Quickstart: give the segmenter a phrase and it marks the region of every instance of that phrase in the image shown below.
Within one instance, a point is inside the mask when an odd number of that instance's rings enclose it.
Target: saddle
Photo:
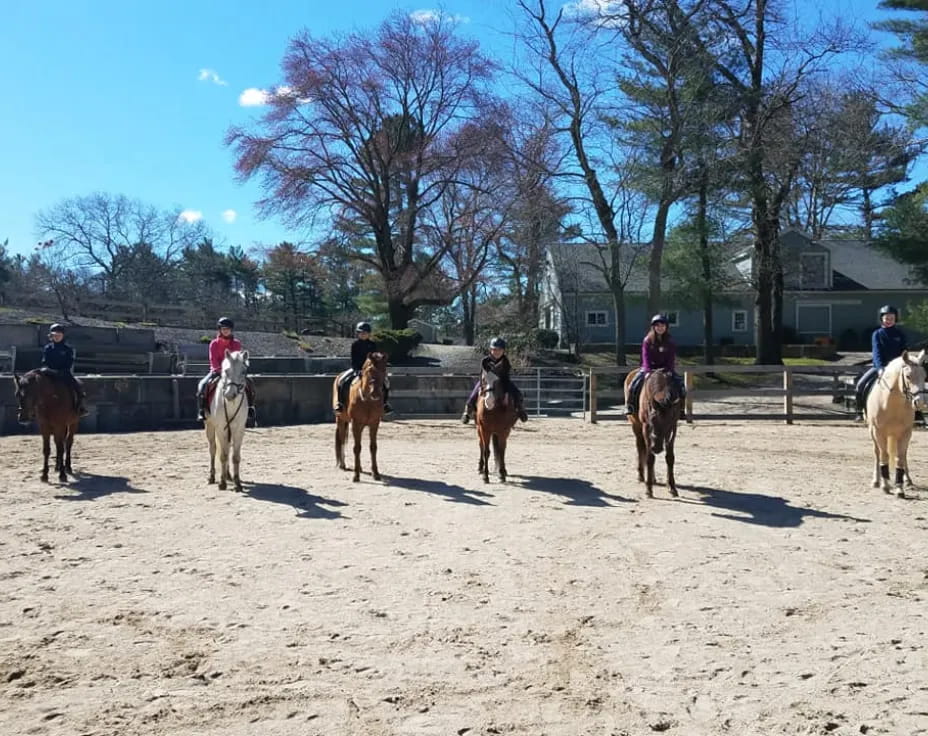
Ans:
[[[204,400],[206,407],[210,407],[217,387],[222,375],[215,375],[210,378],[205,387],[203,395],[204,395]]]

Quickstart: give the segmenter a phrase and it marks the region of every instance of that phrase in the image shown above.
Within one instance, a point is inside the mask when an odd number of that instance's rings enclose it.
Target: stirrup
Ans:
[[[470,413],[468,409],[465,409],[461,417],[461,421],[463,424],[467,424],[470,422],[471,416],[470,418]]]

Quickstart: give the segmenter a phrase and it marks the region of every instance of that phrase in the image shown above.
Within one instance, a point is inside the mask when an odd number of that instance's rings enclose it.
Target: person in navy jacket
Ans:
[[[907,348],[907,342],[904,332],[897,326],[898,314],[897,308],[892,305],[884,305],[879,312],[880,326],[872,334],[872,358],[873,366],[861,376],[856,386],[856,401],[857,417],[862,420],[868,394],[874,383],[885,368],[891,361],[900,356]]]
[[[81,417],[88,415],[84,405],[85,393],[81,382],[74,376],[73,371],[75,357],[73,349],[65,340],[65,326],[56,323],[51,326],[48,335],[50,342],[43,347],[42,366],[52,372],[68,386],[73,393],[75,400],[75,407]]]
[[[676,347],[669,330],[669,320],[664,314],[657,314],[652,317],[649,330],[642,343],[641,356],[641,365],[638,373],[630,386],[626,414],[630,415],[638,413],[637,401],[641,387],[649,373],[662,368],[672,374],[678,393],[681,398],[685,396],[685,388],[683,380],[675,371]],[[680,419],[685,419],[685,409],[681,409]]]

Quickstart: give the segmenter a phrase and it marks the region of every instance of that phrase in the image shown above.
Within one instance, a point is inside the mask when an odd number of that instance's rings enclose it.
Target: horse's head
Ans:
[[[14,373],[13,378],[17,403],[17,422],[26,424],[33,419],[35,415],[35,408],[34,389],[35,383],[34,376],[30,374],[21,377]]]
[[[498,404],[502,405],[504,394],[502,382],[497,374],[491,371],[483,370],[481,376],[481,394],[483,399],[485,410],[492,411]]]
[[[382,352],[374,352],[369,354],[362,368],[360,382],[360,399],[365,400],[380,401],[382,397],[382,390],[385,382],[388,362],[387,355]]]
[[[652,450],[655,454],[659,454],[663,451],[665,442],[670,439],[675,431],[679,417],[681,398],[671,374],[663,370],[657,370],[650,373],[641,391],[641,405],[646,408],[646,429],[649,435]]]
[[[249,366],[249,354],[247,350],[231,352],[226,348],[221,370],[221,389],[225,400],[233,400],[245,390],[247,373]]]
[[[904,351],[901,357],[903,365],[900,371],[900,376],[903,391],[916,410],[924,410],[928,404],[928,389],[926,389],[926,361],[928,361],[928,354],[925,349],[916,353]]]

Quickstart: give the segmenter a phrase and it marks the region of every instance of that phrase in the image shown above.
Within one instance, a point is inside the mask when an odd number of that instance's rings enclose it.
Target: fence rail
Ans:
[[[843,365],[839,366],[729,365],[687,365],[682,367],[687,394],[686,403],[687,421],[692,422],[694,401],[736,397],[761,398],[782,397],[783,403],[782,414],[775,415],[783,418],[787,424],[792,424],[795,416],[793,400],[797,397],[830,395],[835,403],[841,403],[846,410],[851,408],[856,379],[866,370],[868,366]],[[782,388],[771,386],[715,390],[696,387],[693,380],[694,376],[716,373],[741,374],[782,374]],[[624,376],[638,367],[591,369],[589,377],[590,394],[589,401],[589,422],[597,423],[597,403],[604,399],[624,400],[624,390],[598,391],[598,375]],[[829,385],[796,387],[793,377],[797,375],[832,377]],[[740,418],[772,418],[769,414],[736,415]],[[835,417],[827,414],[803,414],[808,418]],[[732,418],[732,414],[726,414],[726,418]],[[714,415],[700,415],[707,418]]]

